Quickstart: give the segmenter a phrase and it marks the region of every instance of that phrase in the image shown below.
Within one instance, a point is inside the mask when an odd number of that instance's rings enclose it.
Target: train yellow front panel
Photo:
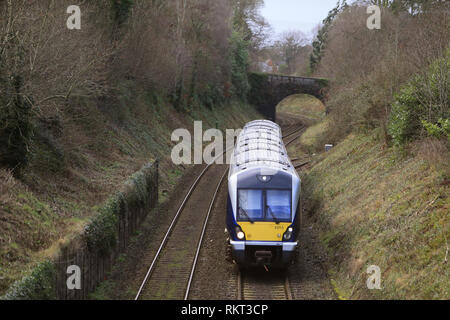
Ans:
[[[257,222],[253,223],[247,222],[238,222],[246,236],[246,240],[251,241],[282,241],[282,237],[286,230],[292,223],[281,223],[277,224],[274,222]]]

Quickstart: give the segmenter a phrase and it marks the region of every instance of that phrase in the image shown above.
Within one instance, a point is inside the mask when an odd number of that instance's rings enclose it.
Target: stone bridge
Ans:
[[[268,119],[274,121],[276,120],[276,106],[285,98],[291,95],[304,93],[314,96],[322,101],[324,101],[325,96],[328,85],[328,81],[324,79],[300,77],[286,76],[270,74],[250,73],[249,76],[249,81],[251,88],[248,97],[249,103],[255,106],[260,113],[264,115]]]

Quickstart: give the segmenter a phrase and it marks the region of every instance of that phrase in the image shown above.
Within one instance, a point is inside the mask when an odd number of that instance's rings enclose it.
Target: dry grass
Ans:
[[[450,160],[449,155],[448,142],[440,140],[430,137],[414,143],[412,146],[412,148],[419,158],[423,159],[425,161],[436,170],[441,170],[450,174]],[[448,178],[450,179],[450,175]]]
[[[309,122],[313,121],[317,121],[321,119],[325,116],[325,107],[323,103],[318,99],[312,96],[305,94],[297,94],[288,97],[281,101],[277,107],[277,112],[279,112],[291,115],[294,117],[298,117],[305,118],[309,120]]]
[[[317,149],[323,150],[324,146],[321,143],[323,139],[323,135],[327,132],[328,126],[330,125],[330,121],[328,118],[308,128],[302,136],[301,135],[300,142],[305,146],[311,148],[314,150],[319,150]]]
[[[0,169],[0,206],[5,206],[12,202],[13,200],[13,192],[17,183],[17,182],[12,173],[12,170],[4,169]]]
[[[341,296],[352,299],[448,299],[449,295],[448,288],[449,270],[445,260],[450,236],[450,218],[448,214],[450,206],[448,182],[449,172],[435,167],[423,159],[420,151],[418,155],[403,155],[394,150],[387,150],[373,135],[356,135],[352,134],[338,145],[306,174],[304,181],[310,204],[309,213],[316,222],[317,227],[321,229],[322,241],[328,250],[331,261],[331,276]],[[382,290],[368,290],[366,286],[367,275],[366,270],[369,265],[378,265],[382,270]]]

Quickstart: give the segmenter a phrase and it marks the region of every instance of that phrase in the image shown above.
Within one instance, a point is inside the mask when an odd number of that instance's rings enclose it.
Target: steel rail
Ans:
[[[168,229],[149,268],[134,300],[138,300],[152,272],[156,262],[161,252],[164,247],[171,232],[173,228],[177,221],[180,214],[184,208],[186,203],[192,195],[192,192],[198,184],[200,180],[204,175],[211,165],[207,165],[200,174],[195,181],[191,186],[188,192],[179,208]]]
[[[207,215],[205,219],[201,235],[199,240],[195,257],[192,266],[185,294],[184,300],[188,300],[189,295],[192,282],[197,264],[198,259],[206,230],[213,207],[216,201],[219,190],[228,171],[228,169],[225,171],[218,184],[210,204]]]
[[[237,282],[237,300],[246,300],[244,286],[245,286],[245,282],[242,273],[239,269],[238,273]],[[289,278],[287,272],[284,276],[283,283],[284,294],[286,299],[284,300],[293,300],[293,295],[290,286]],[[270,291],[270,287],[275,288],[278,286],[275,284],[268,284],[267,286]],[[250,289],[251,293],[257,294],[256,290],[252,291]],[[255,298],[251,297],[252,301]],[[264,300],[266,298],[260,297]],[[275,290],[271,290],[272,292]]]
[[[297,169],[301,168],[305,166],[311,162],[309,161],[296,165],[294,165],[294,168]]]
[[[286,138],[294,134],[300,130],[300,129],[304,127],[305,126],[300,123],[297,123],[297,124],[290,126],[285,130],[289,132],[282,136],[284,137],[282,138]],[[292,130],[291,132],[291,128],[295,128]]]
[[[194,190],[197,186],[200,180],[208,170],[215,162],[219,157],[223,156],[223,155],[232,148],[229,148],[216,157],[211,163],[206,166],[191,186],[183,201],[173,219],[161,243],[155,256],[137,293],[134,300],[138,300],[148,280],[152,273],[156,263],[171,233],[173,228],[178,220],[179,215],[183,210],[187,202],[191,196]]]
[[[285,144],[286,148],[288,146],[296,140],[302,135],[300,134],[296,136],[287,142]],[[293,133],[289,135],[291,135],[295,133],[301,133],[301,131],[305,129],[305,126],[303,126],[299,128]],[[284,136],[283,138],[285,138]]]

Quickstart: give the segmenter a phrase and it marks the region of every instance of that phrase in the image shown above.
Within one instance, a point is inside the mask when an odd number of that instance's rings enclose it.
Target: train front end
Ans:
[[[281,131],[277,125],[268,121],[261,121],[248,124],[244,129],[239,138],[235,149],[235,162],[231,165],[228,184],[227,226],[233,258],[241,267],[261,266],[282,268],[288,266],[295,256],[300,223],[299,216],[300,179],[287,157],[285,148],[281,138]]]

